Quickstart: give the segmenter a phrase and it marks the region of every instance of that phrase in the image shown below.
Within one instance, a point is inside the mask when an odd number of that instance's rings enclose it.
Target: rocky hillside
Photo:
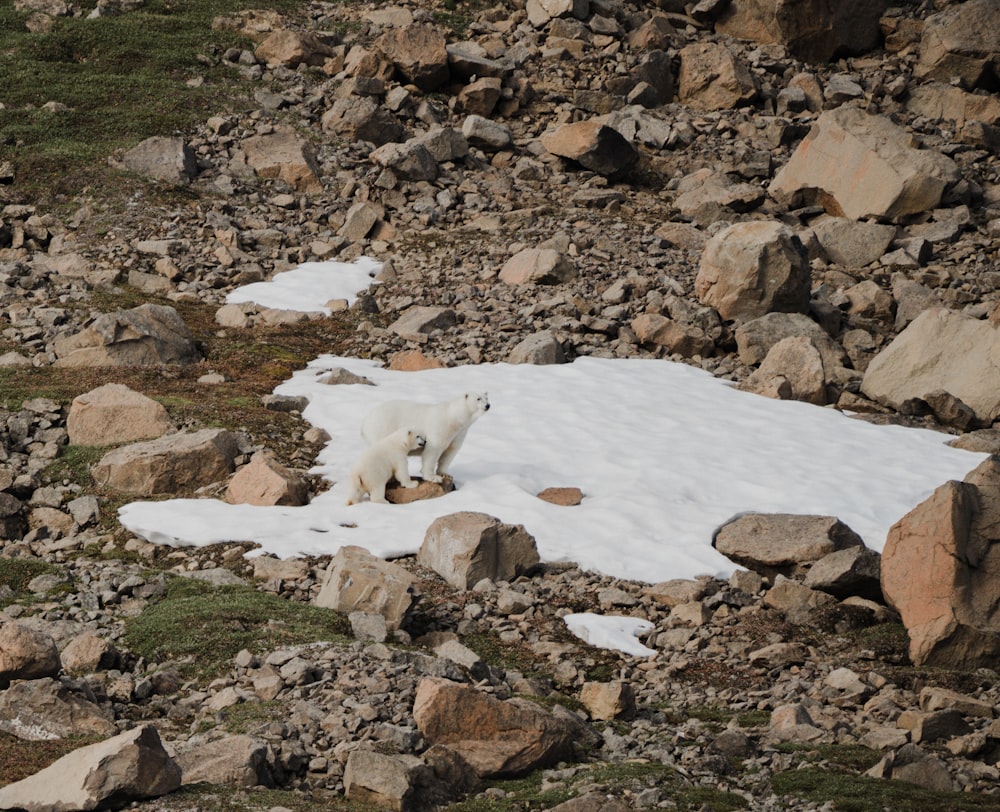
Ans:
[[[1000,275],[996,267],[1000,221],[1000,28],[995,1],[837,2],[818,10],[785,0],[534,0],[309,4],[283,14],[262,7],[218,15],[185,87],[219,89],[219,108],[190,130],[157,132],[103,158],[106,186],[39,188],[15,117],[74,115],[60,99],[39,97],[32,110],[0,106],[0,607],[0,809],[380,809],[994,809],[998,803],[1000,626],[996,534],[1000,473],[994,458],[939,490],[893,527],[881,557],[834,517],[752,516],[726,525],[715,544],[742,568],[731,579],[632,583],[539,561],[530,534],[485,516],[456,515],[429,532],[420,556],[386,563],[355,549],[316,559],[245,558],[251,544],[171,550],[129,535],[114,520],[117,507],[136,498],[227,494],[232,501],[296,505],[326,486],[307,472],[325,437],[298,419],[303,404],[269,395],[272,387],[320,351],[371,357],[405,370],[488,362],[565,363],[581,356],[662,358],[697,365],[756,393],[949,432],[963,449],[996,452],[1000,414]],[[353,303],[330,301],[328,317],[224,302],[229,291],[307,262],[368,256],[382,263],[377,284]],[[166,25],[185,3],[15,1],[15,21],[37,46],[74,20]],[[585,611],[644,619],[644,657],[591,647],[569,633],[562,617]]]

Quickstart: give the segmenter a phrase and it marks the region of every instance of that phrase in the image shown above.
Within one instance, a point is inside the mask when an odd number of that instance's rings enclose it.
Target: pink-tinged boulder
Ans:
[[[642,313],[629,324],[639,343],[663,347],[670,353],[677,353],[685,357],[712,355],[715,344],[700,327],[675,320],[657,313]]]
[[[867,113],[853,106],[841,106],[820,116],[785,165],[775,176],[767,191],[777,200],[787,205],[819,204],[836,217],[897,219],[938,207],[946,187],[960,179],[960,173],[954,161],[941,153],[918,147],[909,133],[886,117]]]
[[[800,0],[740,0],[727,4],[715,26],[718,33],[737,39],[747,39],[766,44],[777,43],[784,45],[793,56],[811,62],[827,62],[837,56],[863,53],[877,47],[881,42],[880,19],[889,5],[889,0],[833,0],[829,2],[804,2]]]
[[[413,716],[419,730],[430,744],[443,745],[459,753],[475,770],[479,777],[516,776],[567,758],[573,753],[573,741],[578,738],[576,728],[529,701],[517,699],[503,701],[484,694],[472,687],[436,678],[428,678],[419,682],[414,703]]]
[[[301,476],[280,463],[268,452],[259,452],[254,455],[249,463],[238,471],[231,479],[226,491],[226,501],[232,504],[273,505],[305,505],[308,501],[308,485]]]
[[[526,572],[540,562],[535,539],[520,525],[503,524],[499,519],[483,513],[465,511],[439,517],[428,527],[417,557],[418,563],[435,571],[450,584],[461,589],[468,589],[483,579],[510,580]]]
[[[0,625],[0,688],[4,688],[13,680],[36,679],[58,675],[61,666],[59,653],[55,643],[51,636],[20,621],[8,621]]]
[[[450,76],[448,56],[445,37],[437,28],[424,24],[416,24],[403,28],[390,28],[377,41],[378,46],[390,59],[398,72],[406,82],[414,84],[423,91],[433,91],[446,82]]]
[[[909,655],[915,664],[967,669],[993,665],[1000,654],[1000,547],[995,529],[1000,525],[1000,458],[990,457],[961,481],[949,481],[890,528],[882,555],[881,584],[886,600],[899,612],[910,637]]]
[[[293,69],[302,64],[313,66],[322,66],[328,58],[334,55],[334,50],[312,34],[284,29],[271,32],[258,46],[254,53],[257,58],[270,66],[281,65]]]
[[[313,601],[315,605],[348,614],[352,612],[365,612],[378,614],[385,618],[387,629],[397,629],[404,623],[418,598],[415,577],[401,566],[375,556],[363,548],[349,545],[340,548],[332,560],[321,589]]]
[[[575,161],[586,168],[603,175],[613,175],[626,169],[636,161],[638,153],[633,145],[616,130],[608,125],[605,117],[563,125],[542,135],[540,140],[543,147],[550,153]]]
[[[100,446],[127,443],[159,437],[171,429],[171,423],[165,408],[158,402],[121,384],[109,383],[78,396],[72,401],[67,420],[67,430],[70,444]]]
[[[694,290],[702,303],[715,308],[723,319],[744,321],[757,318],[773,311],[805,313],[808,309],[811,281],[811,274],[807,254],[799,239],[787,226],[775,221],[751,221],[733,224],[711,238],[703,251]]]
[[[1000,417],[1000,371],[996,360],[1000,355],[1000,328],[989,321],[975,319],[961,313],[938,307],[923,311],[884,349],[871,361],[862,380],[861,391],[869,398],[906,413],[922,410],[940,397],[942,390],[960,400],[973,411],[977,420],[988,425]]]
[[[0,809],[15,809],[27,812],[73,812],[111,807],[123,807],[134,801],[158,797],[174,791],[181,785],[181,770],[166,752],[155,727],[147,724],[125,732],[104,741],[77,749],[27,778],[0,788]]]
[[[740,388],[768,396],[780,389],[779,399],[790,399],[821,405],[826,404],[826,381],[822,356],[809,337],[803,336],[795,336],[782,339],[772,347],[758,369],[753,372]],[[787,387],[780,386],[782,381],[786,383]]]
[[[244,140],[241,145],[246,163],[260,178],[279,179],[296,191],[305,192],[317,192],[322,190],[319,166],[313,146],[289,129],[280,129],[273,133],[252,137]]]
[[[997,66],[1000,61],[1000,25],[997,18],[997,6],[995,0],[968,0],[962,3],[951,4],[938,13],[928,16],[924,23],[918,53],[920,57],[913,73],[920,78],[949,83],[956,79],[967,89],[982,87],[994,88],[997,77]]]
[[[700,110],[726,110],[749,103],[756,96],[758,89],[755,81],[747,66],[742,62],[722,43],[698,42],[685,46],[680,53],[681,62],[677,82],[678,101]]]

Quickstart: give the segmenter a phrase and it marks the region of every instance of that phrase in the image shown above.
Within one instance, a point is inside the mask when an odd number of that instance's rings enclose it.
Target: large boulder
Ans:
[[[334,54],[334,50],[313,34],[287,29],[279,29],[269,34],[257,47],[254,52],[256,58],[270,66],[282,66],[294,69],[300,65],[321,66]]]
[[[171,424],[166,410],[162,404],[122,384],[108,383],[80,395],[72,401],[67,419],[67,430],[70,444],[98,446],[127,443],[159,437],[171,429]]]
[[[20,621],[9,621],[0,624],[0,689],[5,688],[12,680],[35,679],[59,675],[61,664],[58,650],[52,636]]]
[[[997,71],[1000,64],[1000,22],[997,17],[997,6],[995,0],[967,0],[967,2],[952,4],[938,13],[928,16],[924,23],[919,50],[919,58],[914,72],[920,78],[937,80],[947,84],[956,78],[967,90],[981,87],[994,88],[998,78]]]
[[[125,732],[104,741],[77,749],[27,778],[0,788],[0,809],[14,809],[29,812],[74,812],[110,807],[122,807],[133,801],[158,797],[174,791],[180,786],[181,770],[166,752],[155,727],[147,724]]]
[[[473,687],[435,678],[427,678],[419,683],[414,701],[413,716],[419,730],[429,743],[443,745],[458,752],[475,770],[479,777],[516,776],[567,758],[573,753],[573,742],[579,737],[575,727],[551,714],[532,702],[518,699],[503,701],[482,693]]]
[[[941,153],[917,147],[909,133],[886,117],[869,114],[853,106],[842,106],[822,114],[769,186],[770,195],[790,206],[806,203],[822,205],[833,216],[861,219],[868,217],[896,219],[936,208],[947,187],[959,179],[959,170],[954,161]]]
[[[61,739],[66,737],[87,735],[110,736],[117,732],[110,709],[104,710],[80,693],[72,691],[64,684],[51,678],[18,681],[0,693],[0,730],[23,740],[34,741]]]
[[[511,580],[536,566],[540,560],[534,538],[520,525],[505,524],[495,517],[475,512],[460,512],[437,518],[428,528],[417,556],[418,563],[435,571],[450,584],[461,589],[469,589],[482,579]]]
[[[380,145],[403,140],[405,133],[404,128],[391,112],[375,101],[367,97],[349,96],[336,100],[331,108],[321,116],[321,126],[324,131],[339,134],[352,141],[365,141]]]
[[[404,81],[415,85],[423,91],[433,91],[446,82],[450,76],[448,56],[445,37],[436,27],[424,24],[415,24],[402,28],[391,28],[379,37],[377,45],[389,58]]]
[[[838,56],[864,53],[878,46],[881,40],[880,19],[889,5],[889,0],[770,0],[739,0],[728,4],[716,23],[716,32],[738,39],[747,39],[766,44],[777,43],[784,45],[791,54],[805,61],[825,63]]]
[[[56,357],[55,366],[69,367],[94,366],[132,366],[197,363],[201,357],[191,333],[175,309],[169,306],[146,303],[132,309],[99,316],[86,328],[72,336],[56,339],[53,344]]]
[[[603,175],[613,175],[630,167],[638,159],[638,153],[633,145],[615,129],[608,124],[606,116],[593,119],[562,125],[543,134],[540,140],[542,145],[548,152],[574,161],[586,168]]]
[[[378,614],[385,618],[387,629],[397,629],[405,622],[411,609],[418,599],[415,577],[401,566],[377,557],[361,547],[345,546],[340,548],[332,560],[320,591],[312,601],[316,605],[347,614],[354,612],[364,612]]]
[[[697,42],[686,46],[680,50],[680,66],[677,84],[678,101],[700,110],[726,110],[751,102],[756,95],[758,88],[749,68],[734,55],[724,44],[711,42]]]
[[[181,137],[155,136],[146,139],[125,153],[123,160],[125,168],[140,175],[178,185],[185,185],[198,175],[197,158]]]
[[[302,192],[317,192],[322,190],[320,179],[320,169],[313,146],[290,129],[281,128],[272,133],[247,138],[242,142],[241,147],[247,165],[261,178],[281,180],[294,190]]]
[[[933,308],[924,311],[887,347],[870,362],[862,382],[861,391],[869,398],[906,413],[925,410],[930,398],[942,390],[963,401],[983,424],[990,424],[1000,416],[1000,329],[991,322],[979,320],[944,308]]]
[[[809,337],[801,336],[792,336],[783,339],[772,347],[759,367],[741,384],[741,388],[767,396],[801,401],[821,405],[826,403],[826,378],[822,356]]]
[[[576,267],[568,256],[552,248],[525,248],[514,255],[505,263],[499,274],[499,279],[508,285],[545,284],[557,284],[571,280],[577,275]]]
[[[179,748],[175,759],[182,772],[182,785],[202,783],[220,784],[240,787],[273,786],[271,766],[274,757],[268,744],[265,740],[242,734],[228,735],[206,741],[194,740]]]
[[[775,221],[751,221],[733,224],[711,238],[703,251],[694,290],[702,303],[715,308],[724,320],[751,320],[773,311],[806,312],[809,305],[811,275],[807,255],[799,239],[787,226]]]
[[[773,312],[741,324],[734,330],[740,362],[749,365],[761,363],[773,347],[785,338],[797,336],[808,338],[819,351],[823,361],[824,368],[829,371],[848,364],[848,357],[842,346],[835,341],[823,328],[809,317],[801,313],[785,313]]]
[[[799,572],[805,567],[835,551],[864,545],[861,538],[836,517],[812,515],[747,513],[736,517],[721,526],[715,533],[713,544],[718,551],[740,565],[769,576],[780,574],[787,576]]]
[[[309,499],[308,485],[303,477],[280,463],[269,452],[258,452],[252,457],[251,461],[234,475],[227,488],[226,501],[232,504],[275,505],[305,505]]]
[[[181,432],[144,442],[121,447],[111,451],[92,467],[91,473],[98,485],[134,495],[151,496],[158,494],[174,494],[225,480],[233,470],[238,449],[237,436],[223,429],[203,429],[196,432]]]
[[[882,555],[881,586],[886,599],[899,613],[910,637],[909,655],[915,664],[965,669],[994,666],[1000,653],[1000,526],[1000,458],[993,456],[983,462],[961,482],[949,480],[890,529]]]

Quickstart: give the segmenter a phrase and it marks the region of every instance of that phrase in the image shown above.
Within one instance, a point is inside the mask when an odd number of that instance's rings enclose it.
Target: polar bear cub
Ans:
[[[365,419],[362,425],[362,436],[371,445],[403,426],[411,427],[427,439],[421,453],[421,476],[424,481],[441,482],[451,462],[461,447],[471,424],[491,408],[487,393],[469,392],[449,401],[430,404],[405,401],[390,401],[377,406]]]
[[[408,454],[412,451],[418,451],[425,446],[424,435],[405,427],[396,430],[381,439],[363,452],[351,472],[349,482],[348,505],[360,502],[364,494],[368,493],[372,503],[386,503],[385,491],[388,481],[394,476],[403,487],[408,488],[416,487],[418,483],[409,477],[407,463]]]

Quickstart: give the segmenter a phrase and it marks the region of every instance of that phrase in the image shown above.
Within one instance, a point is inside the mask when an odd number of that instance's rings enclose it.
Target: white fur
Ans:
[[[405,401],[391,401],[379,405],[365,418],[361,429],[363,438],[371,445],[401,427],[409,427],[423,435],[427,440],[422,452],[412,452],[421,454],[421,477],[426,481],[441,482],[451,462],[463,443],[467,432],[472,423],[490,408],[487,394],[470,392],[449,401],[430,404]]]
[[[397,430],[384,437],[363,452],[350,474],[350,488],[347,504],[351,505],[361,501],[364,494],[368,492],[371,503],[386,503],[385,490],[388,481],[394,476],[403,487],[410,488],[416,487],[418,483],[409,477],[407,465],[407,456],[410,451],[422,449],[426,439],[420,434],[404,427]]]

